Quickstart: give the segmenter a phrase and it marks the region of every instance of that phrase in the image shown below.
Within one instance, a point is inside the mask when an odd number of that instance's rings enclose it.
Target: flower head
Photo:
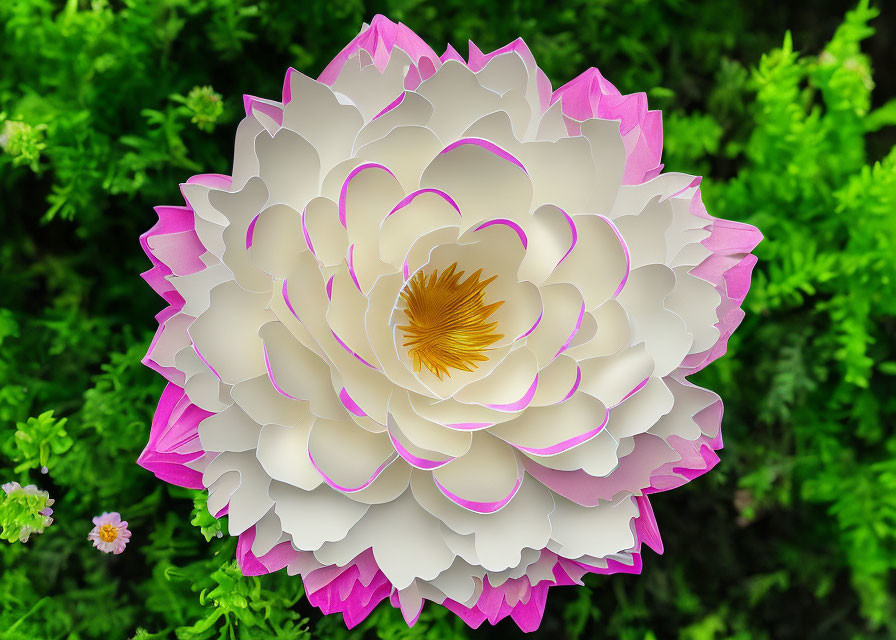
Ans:
[[[0,527],[2,531],[0,537],[11,542],[15,540],[27,542],[33,533],[42,534],[44,529],[53,523],[52,517],[54,500],[50,498],[47,491],[38,489],[34,484],[23,487],[17,482],[12,481],[0,486],[5,495],[0,504]]]
[[[0,148],[12,157],[14,166],[25,165],[31,166],[32,170],[37,171],[41,154],[47,147],[44,137],[47,126],[43,124],[35,126],[18,120],[4,120],[4,114],[0,114],[0,121],[2,125],[0,129]]]
[[[104,553],[121,554],[131,537],[127,521],[122,521],[119,512],[105,513],[93,518],[94,527],[88,535],[88,540],[92,541],[95,547]]]
[[[286,567],[302,575],[310,602],[356,625],[385,597],[413,624],[426,599],[445,605],[473,626],[510,616],[526,631],[538,626],[549,586],[579,583],[585,573],[639,572],[642,544],[662,548],[647,494],[677,487],[713,467],[720,444],[721,400],[685,378],[724,353],[727,338],[740,321],[759,235],[751,226],[711,218],[702,206],[698,177],[661,171],[662,122],[641,94],[623,96],[594,69],[555,91],[521,39],[486,55],[472,45],[466,62],[451,48],[440,58],[408,28],[379,16],[314,80],[290,69],[280,101],[245,96],[246,117],[237,129],[233,176],[200,175],[180,186],[188,206],[157,208],[160,222],[140,239],[153,267],[143,276],[170,304],[144,362],[168,378],[140,464],[171,483],[209,491],[207,506],[213,516],[226,515],[244,574],[260,574]]]

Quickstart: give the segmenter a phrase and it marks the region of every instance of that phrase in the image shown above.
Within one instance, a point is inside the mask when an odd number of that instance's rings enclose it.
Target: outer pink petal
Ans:
[[[206,251],[195,232],[194,212],[190,206],[161,206],[155,208],[158,218],[157,223],[140,237],[140,244],[152,264],[152,268],[140,275],[170,305],[156,316],[160,326],[143,362],[170,380],[180,376],[173,369],[160,366],[151,360],[151,355],[168,319],[182,309],[184,301],[166,278],[174,273],[184,275],[201,270],[205,266],[199,258]],[[202,489],[201,474],[185,465],[205,455],[199,444],[198,423],[212,414],[191,404],[179,384],[169,383],[162,395],[154,416],[148,444],[138,459],[138,464],[151,471],[162,480],[189,488]],[[230,188],[231,178],[220,174],[199,174],[186,181],[218,189]]]
[[[140,245],[153,266],[140,276],[170,305],[155,316],[159,327],[142,362],[172,382],[181,384],[183,376],[173,368],[161,366],[152,360],[152,353],[165,328],[165,323],[183,308],[184,301],[167,278],[171,274],[185,275],[206,268],[200,258],[205,249],[195,232],[194,212],[190,206],[161,206],[153,208],[159,218],[156,224],[139,237]],[[190,178],[187,182],[200,184],[219,189],[230,188],[231,177],[218,174],[200,174]]]
[[[255,539],[255,527],[254,525],[239,535],[236,553],[237,560],[240,566],[243,575],[250,576],[264,575],[281,569],[300,557],[303,552],[298,551],[293,548],[290,542],[283,542],[277,545],[267,553],[259,557],[254,555],[251,550],[252,545]],[[224,514],[218,514],[219,517]]]
[[[717,327],[720,333],[719,339],[710,349],[687,357],[677,371],[682,375],[692,375],[726,353],[728,340],[745,316],[741,306],[750,288],[752,271],[757,261],[756,256],[750,253],[764,237],[756,227],[744,223],[714,218],[707,214],[698,189],[691,203],[691,213],[711,221],[711,235],[701,243],[714,253],[692,270],[691,274],[713,283],[721,296],[721,302],[717,312],[718,318]]]
[[[341,70],[351,55],[359,49],[363,49],[369,53],[377,67],[382,71],[387,65],[393,47],[397,46],[409,55],[414,64],[421,68],[422,75],[426,77],[426,72],[439,67],[441,63],[439,57],[420,37],[404,24],[393,22],[382,15],[376,15],[372,20],[369,27],[358,35],[330,62],[318,78],[320,82],[329,85],[336,81]],[[289,101],[288,95],[284,95],[284,103]]]
[[[545,580],[532,587],[526,577],[508,580],[498,587],[494,587],[486,580],[480,597],[473,607],[468,607],[449,599],[442,603],[473,628],[478,628],[485,620],[494,625],[509,615],[523,632],[535,631],[540,625],[543,615],[549,587],[582,584],[581,577],[587,573],[611,574],[616,573],[640,573],[642,564],[639,552],[633,554],[633,565],[628,565],[612,560],[608,560],[608,568],[594,567],[563,558],[556,557],[552,552],[546,550],[542,552],[554,556],[553,580]]]
[[[501,54],[513,51],[519,54],[529,70],[536,73],[538,93],[543,113],[551,103],[551,96],[552,86],[548,77],[537,65],[533,54],[522,38],[517,38],[516,40],[487,54],[483,54],[481,50],[471,41],[469,41],[469,59],[467,65],[474,72],[481,70],[489,60]],[[444,55],[443,59],[453,58],[459,55],[450,46]]]
[[[562,99],[561,106],[562,112],[571,119],[579,121],[594,117],[620,121],[620,129],[626,149],[626,165],[623,184],[638,184],[655,177],[663,167],[660,163],[662,151],[662,123],[660,111],[648,111],[646,93],[623,95],[595,68],[591,68],[558,89],[552,94],[551,103]]]
[[[553,578],[532,585],[526,576],[508,580],[495,588],[485,579],[482,593],[471,608],[447,598],[442,604],[455,613],[471,627],[476,628],[486,621],[493,625],[510,616],[521,630],[528,632],[538,629],[542,619],[549,587],[582,584],[581,577],[588,574],[641,573],[640,536],[645,534],[661,551],[652,510],[646,498],[638,498],[641,515],[635,521],[636,545],[631,554],[633,563],[629,565],[610,559],[607,567],[597,567],[560,557],[546,549],[541,552],[553,560]],[[401,595],[378,568],[372,552],[369,548],[344,567],[332,566],[317,569],[302,575],[308,600],[327,614],[341,612],[349,629],[365,619],[381,601],[388,597],[394,607],[401,608]],[[265,570],[259,565],[250,565],[254,557],[251,552],[240,555],[244,570]],[[413,627],[419,616],[419,610],[405,614],[408,625]],[[262,559],[275,552],[276,548]]]
[[[176,316],[182,307],[183,303],[182,298],[178,295],[179,302],[174,303],[165,308],[156,315],[155,318],[159,325],[156,331],[145,356],[141,360],[142,364],[152,369],[167,379],[168,381],[178,385],[183,385],[184,379],[184,374],[180,371],[173,367],[162,366],[154,360],[154,352],[157,345],[163,334],[168,328],[167,324],[169,320]]]
[[[254,111],[260,112],[272,118],[278,125],[282,125],[283,117],[283,109],[282,105],[273,101],[260,98],[246,94],[244,94],[243,99],[244,109],[246,116],[252,116]]]
[[[305,590],[310,603],[322,610],[326,614],[341,612],[348,627],[352,628],[365,619],[381,601],[388,597],[393,590],[391,584],[376,564],[372,551],[368,549],[344,567],[331,566],[314,570],[303,576]]]
[[[461,55],[455,50],[453,46],[449,43],[446,48],[445,53],[439,58],[443,63],[449,60],[455,60],[466,64]]]
[[[191,265],[199,256],[195,253],[198,249],[193,242],[189,234],[192,230],[195,237],[193,211],[188,207],[155,207],[155,211],[158,217],[157,223],[151,228],[140,236],[140,244],[153,266],[149,270],[141,274],[144,280],[161,296],[170,304],[180,307],[185,302],[166,278],[172,274],[172,265],[166,263],[163,259],[171,256],[166,254],[159,256],[150,249],[150,242],[158,237],[170,236],[174,239],[180,240],[186,249],[187,256],[182,262],[187,265]]]
[[[202,474],[189,467],[185,464],[196,460],[206,453],[199,447],[198,424],[212,414],[190,403],[182,388],[169,382],[163,393],[152,422],[149,441],[137,461],[139,465],[152,472],[159,478],[172,484],[194,489],[203,489]]]

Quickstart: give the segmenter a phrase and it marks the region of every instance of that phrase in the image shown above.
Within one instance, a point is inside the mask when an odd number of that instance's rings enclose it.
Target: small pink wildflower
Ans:
[[[110,553],[118,554],[122,553],[130,538],[131,533],[128,529],[128,521],[122,521],[119,512],[105,513],[93,518],[94,527],[88,535],[88,539],[92,541],[95,547],[105,553]]]

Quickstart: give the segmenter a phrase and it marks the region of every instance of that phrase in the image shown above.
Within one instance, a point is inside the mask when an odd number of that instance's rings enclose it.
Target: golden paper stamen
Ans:
[[[484,290],[497,276],[480,281],[481,268],[461,282],[464,271],[456,272],[456,261],[440,275],[435,269],[428,277],[421,272],[417,272],[400,295],[406,304],[405,313],[410,324],[397,327],[404,332],[407,340],[403,346],[408,347],[415,371],[419,373],[424,366],[441,380],[442,373],[450,377],[450,368],[470,372],[489,358],[483,353],[489,350],[489,346],[502,338],[503,334],[492,333],[499,323],[487,320],[504,302],[484,305]]]

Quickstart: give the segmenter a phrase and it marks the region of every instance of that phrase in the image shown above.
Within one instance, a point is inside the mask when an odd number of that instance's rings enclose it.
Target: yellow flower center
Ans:
[[[116,540],[118,536],[118,526],[111,524],[104,524],[99,527],[98,535],[103,542],[110,543]]]
[[[503,301],[484,305],[484,290],[497,276],[480,281],[481,268],[461,282],[464,271],[456,272],[457,262],[439,274],[435,269],[428,277],[421,272],[416,273],[400,295],[406,303],[405,313],[410,324],[397,327],[404,332],[407,340],[403,346],[407,347],[416,373],[424,366],[441,380],[442,373],[450,377],[450,368],[470,372],[489,358],[483,354],[493,343],[502,338],[503,334],[492,333],[498,322],[488,322],[488,318],[502,305]]]

